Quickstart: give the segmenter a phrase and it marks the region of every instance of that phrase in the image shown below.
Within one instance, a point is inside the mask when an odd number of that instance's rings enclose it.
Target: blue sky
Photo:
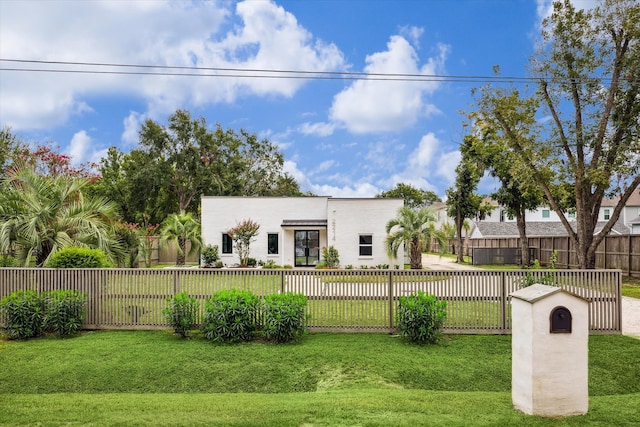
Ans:
[[[527,76],[526,63],[533,52],[541,18],[549,12],[549,0],[322,0],[172,1],[58,1],[0,0],[0,117],[0,126],[9,126],[26,141],[52,142],[77,162],[97,161],[113,145],[126,152],[136,147],[140,123],[149,118],[163,124],[177,108],[189,110],[193,116],[203,116],[213,128],[217,122],[225,128],[243,128],[277,144],[285,155],[285,169],[297,179],[303,190],[335,197],[370,197],[402,181],[443,196],[454,180],[464,128],[461,112],[471,107],[471,88],[483,85],[479,82],[445,81],[395,81],[336,79],[255,78],[256,71],[232,73],[243,77],[220,77],[221,71],[189,70],[210,76],[170,76],[11,71],[7,68],[114,71],[168,71],[164,70],[9,62],[15,60],[264,70],[455,76],[492,76],[494,65],[499,65],[503,76]],[[485,178],[480,191],[492,192],[495,184]],[[354,74],[320,74],[342,77]],[[592,3],[575,0],[576,5]]]

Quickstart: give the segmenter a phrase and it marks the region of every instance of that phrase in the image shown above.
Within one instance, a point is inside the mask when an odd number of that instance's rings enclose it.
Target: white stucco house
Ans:
[[[248,218],[260,225],[259,233],[250,246],[250,257],[263,262],[270,260],[279,265],[290,265],[296,267],[312,267],[322,260],[322,248],[332,246],[338,250],[341,266],[352,265],[355,269],[364,266],[371,267],[386,263],[392,268],[403,265],[404,253],[400,249],[397,259],[390,259],[385,250],[386,223],[396,216],[403,203],[403,199],[377,198],[288,197],[259,197],[203,196],[201,200],[202,234],[205,245],[218,245],[222,262],[229,266],[237,264],[239,260],[227,231]]]

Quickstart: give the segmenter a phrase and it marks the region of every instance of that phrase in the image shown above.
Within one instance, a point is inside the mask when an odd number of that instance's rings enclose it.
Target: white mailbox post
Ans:
[[[512,400],[515,408],[527,414],[552,417],[585,414],[588,410],[588,301],[582,298],[557,287],[535,284],[512,293]]]

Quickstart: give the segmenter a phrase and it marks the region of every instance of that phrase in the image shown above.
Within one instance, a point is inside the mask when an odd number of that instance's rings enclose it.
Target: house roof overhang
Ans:
[[[281,225],[282,228],[287,228],[310,227],[316,227],[327,228],[327,219],[284,219]]]

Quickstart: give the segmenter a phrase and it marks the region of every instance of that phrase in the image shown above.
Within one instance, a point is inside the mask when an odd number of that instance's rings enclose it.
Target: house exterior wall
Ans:
[[[383,198],[371,199],[337,199],[329,198],[328,203],[327,215],[328,221],[327,229],[328,239],[328,245],[332,245],[337,248],[339,252],[341,265],[351,265],[357,268],[361,266],[375,266],[380,264],[403,265],[404,253],[399,253],[397,259],[391,259],[387,256],[385,246],[386,232],[385,228],[388,221],[396,217],[399,209],[403,206],[403,201],[399,199],[387,199]],[[360,255],[360,236],[371,236],[371,255]]]
[[[356,268],[363,265],[393,264],[386,254],[384,245],[386,223],[395,216],[404,202],[400,199],[337,199],[325,197],[213,197],[203,196],[202,201],[202,236],[205,244],[218,245],[222,262],[229,266],[239,263],[239,259],[234,247],[232,254],[222,254],[222,235],[243,220],[250,219],[260,224],[259,234],[251,244],[250,257],[260,261],[272,260],[279,265],[295,265],[295,231],[318,230],[320,235],[319,247],[334,246],[338,251],[341,265],[352,265]],[[359,256],[359,235],[370,235],[372,239],[372,256]],[[268,234],[278,234],[278,254],[268,254]],[[284,220],[289,221],[296,220],[301,224],[305,221],[326,222],[326,225],[283,225]],[[398,264],[402,264],[403,253],[399,253]]]

